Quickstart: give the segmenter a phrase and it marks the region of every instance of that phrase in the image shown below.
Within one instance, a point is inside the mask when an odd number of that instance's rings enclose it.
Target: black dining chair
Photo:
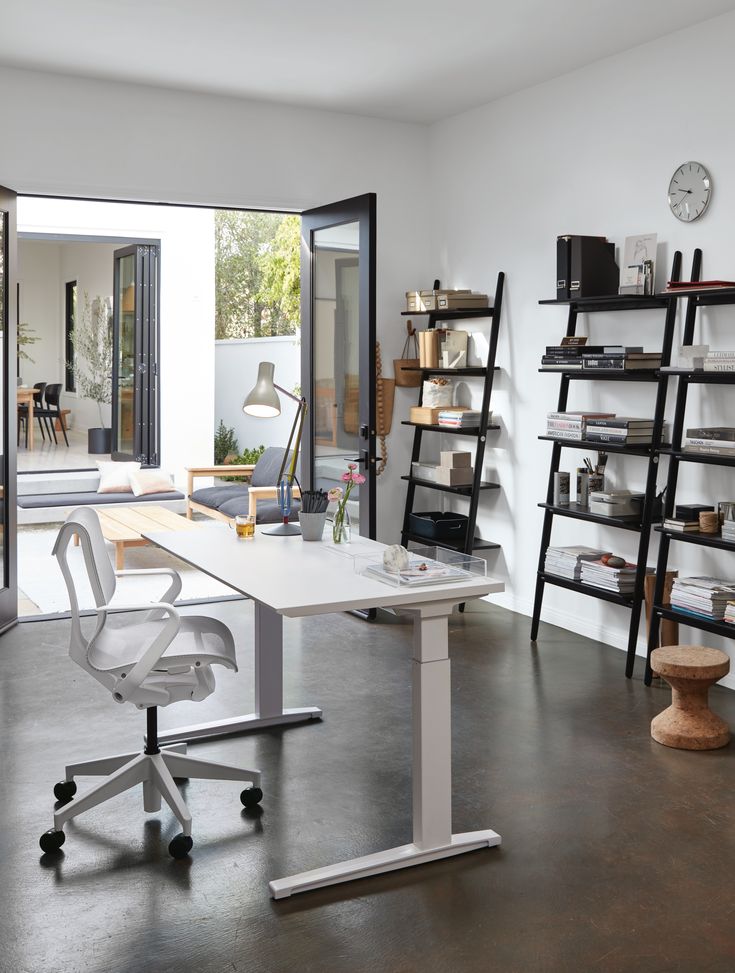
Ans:
[[[43,406],[44,393],[47,386],[46,382],[39,382],[34,384],[34,417],[37,418],[43,441],[45,441],[44,425],[38,411],[43,410]],[[20,442],[21,424],[25,425],[25,446],[28,447],[28,406],[24,403],[18,406],[18,442]]]
[[[60,404],[61,393],[62,387],[61,383],[53,383],[47,385],[45,391],[45,407],[39,410],[37,414],[47,422],[55,443],[58,443],[55,428],[55,423],[58,420],[67,448],[69,445],[65,423]]]

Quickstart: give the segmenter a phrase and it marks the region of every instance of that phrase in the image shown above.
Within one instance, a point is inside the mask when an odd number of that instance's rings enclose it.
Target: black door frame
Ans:
[[[0,218],[4,223],[3,244],[3,275],[5,319],[0,325],[4,330],[3,355],[0,364],[3,393],[1,425],[4,447],[1,460],[2,502],[5,508],[0,527],[3,531],[2,548],[3,583],[0,587],[0,633],[17,624],[18,599],[17,586],[17,511],[16,507],[17,487],[17,363],[18,289],[16,192],[0,186]]]
[[[160,458],[160,245],[151,242],[133,244],[114,251],[113,298],[113,362],[112,385],[112,455],[114,459],[134,459],[146,466],[157,466]],[[118,450],[118,422],[119,344],[120,337],[119,276],[120,259],[130,255],[135,255],[135,360],[133,405],[134,425],[134,446],[132,455]]]
[[[313,293],[313,235],[318,230],[354,222],[359,222],[359,250],[360,256],[359,305],[360,327],[359,344],[360,378],[359,429],[361,467],[367,478],[367,503],[360,502],[360,525],[362,535],[375,539],[376,533],[376,384],[375,361],[376,323],[376,193],[362,195],[305,211],[301,214],[302,224],[301,251],[301,308],[302,383],[309,406],[302,443],[301,473],[306,488],[310,489],[314,479],[314,377],[312,297]]]

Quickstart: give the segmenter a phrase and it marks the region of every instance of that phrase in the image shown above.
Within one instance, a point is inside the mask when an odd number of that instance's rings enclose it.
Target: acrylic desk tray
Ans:
[[[334,552],[352,560],[355,573],[398,587],[416,587],[457,582],[473,577],[485,577],[487,569],[485,559],[435,546],[414,547],[409,553],[409,568],[399,574],[393,574],[385,570],[383,563],[382,552],[363,549],[348,550],[351,545],[345,545],[344,549],[333,548]]]

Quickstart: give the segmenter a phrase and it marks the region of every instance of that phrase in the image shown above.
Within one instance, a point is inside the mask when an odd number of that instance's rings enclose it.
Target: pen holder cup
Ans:
[[[302,541],[318,541],[322,540],[327,515],[326,511],[321,513],[306,513],[302,511],[299,515],[299,523],[301,527]]]

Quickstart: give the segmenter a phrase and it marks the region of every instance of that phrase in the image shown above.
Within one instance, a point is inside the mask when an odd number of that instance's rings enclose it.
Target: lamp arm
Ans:
[[[273,385],[274,388],[288,397],[294,401],[301,403],[305,403],[305,398],[298,396],[284,388],[274,382]]]
[[[275,386],[299,403],[289,437],[279,472],[277,482],[279,485],[283,477],[288,456],[295,438],[294,451],[289,474],[289,482],[292,483],[295,475],[295,470],[298,452],[300,445],[302,431],[307,409],[306,399],[303,397],[299,398]]]

